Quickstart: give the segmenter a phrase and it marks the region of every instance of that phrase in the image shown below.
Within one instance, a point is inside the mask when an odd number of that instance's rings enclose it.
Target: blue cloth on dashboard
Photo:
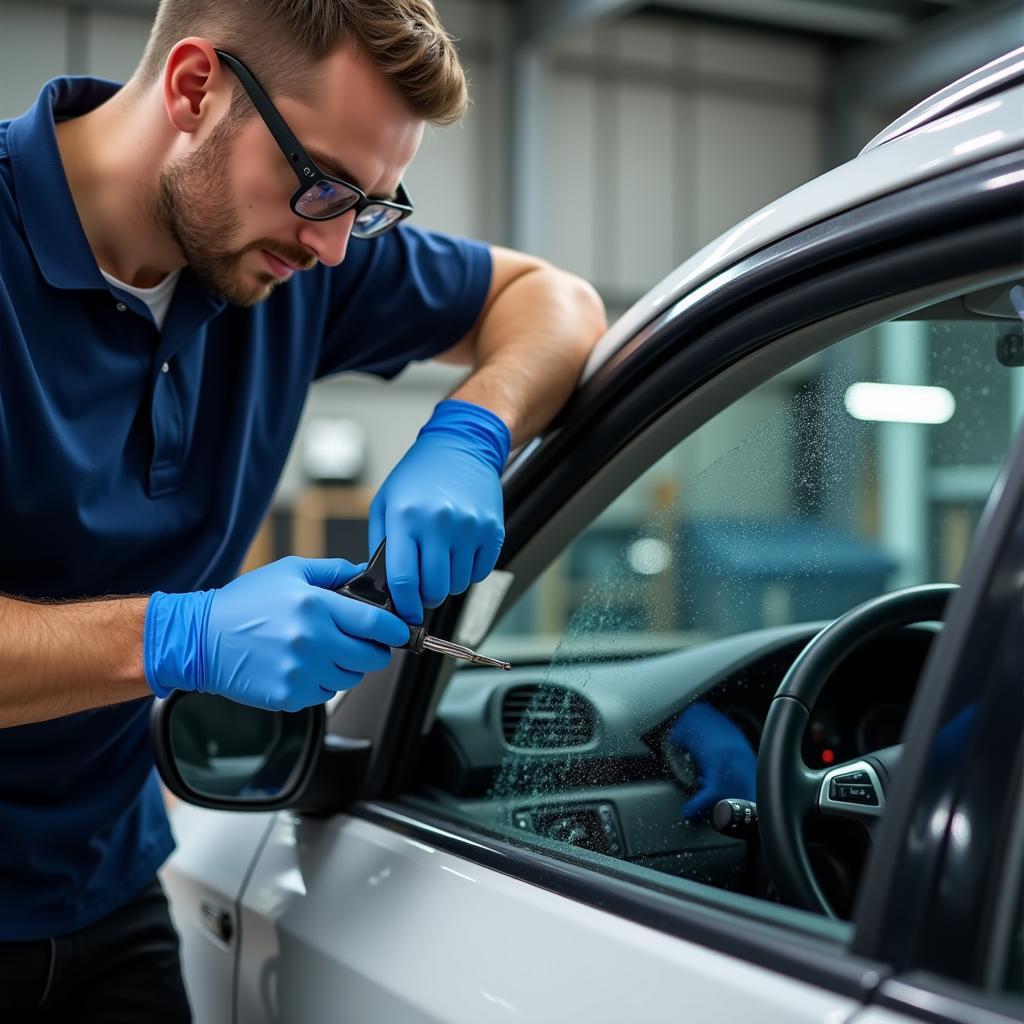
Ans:
[[[217,587],[233,578],[268,507],[313,378],[354,369],[390,379],[412,360],[429,358],[454,345],[470,328],[483,308],[492,272],[487,246],[403,226],[376,240],[353,240],[342,266],[301,272],[252,309],[231,306],[205,289],[187,267],[181,275],[162,331],[158,331],[144,303],[106,283],[91,252],[69,190],[55,139],[54,120],[83,114],[114,94],[119,85],[89,78],[58,78],[45,85],[35,106],[20,118],[0,122],[0,593],[34,599],[64,599]],[[76,930],[114,910],[141,889],[173,847],[147,742],[148,698],[0,731],[0,940],[52,936]]]

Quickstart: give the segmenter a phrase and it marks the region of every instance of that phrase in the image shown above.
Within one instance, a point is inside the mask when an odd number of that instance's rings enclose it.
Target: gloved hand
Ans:
[[[414,444],[384,482],[371,504],[369,522],[369,551],[374,552],[385,537],[388,585],[398,614],[409,624],[421,624],[424,607],[434,607],[486,577],[494,566],[504,540],[503,505],[500,474],[509,453],[511,439],[509,429],[500,418],[483,407],[456,399],[439,402],[430,420],[422,427]]]
[[[710,810],[720,799],[731,798],[755,800],[756,756],[749,742],[738,727],[723,714],[707,703],[699,702],[691,705],[682,713],[670,729],[669,740],[678,747],[688,750],[697,762],[701,773],[701,789],[681,807],[683,818],[695,818]]]
[[[292,711],[320,703],[360,682],[364,673],[386,667],[391,655],[390,649],[409,642],[409,628],[387,611],[331,592],[364,569],[341,559],[304,559],[291,556],[242,575],[221,589],[181,594],[153,593],[148,603],[143,636],[144,668],[148,683],[158,697],[165,697],[173,688],[213,693],[259,708]]]

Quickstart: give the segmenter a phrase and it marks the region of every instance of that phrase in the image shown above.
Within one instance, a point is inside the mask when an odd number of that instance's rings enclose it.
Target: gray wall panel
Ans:
[[[42,85],[49,77],[62,73],[67,66],[68,50],[67,14],[62,10],[40,5],[2,0],[0,4],[0,118],[12,117],[22,112],[34,102]]]
[[[85,51],[90,73],[102,75],[122,82],[129,78],[141,57],[149,32],[151,21],[147,16],[115,14],[100,12],[90,12],[85,17]]]
[[[479,236],[485,233],[483,190],[484,181],[480,169],[484,147],[480,119],[469,119],[463,123],[446,128],[427,127],[422,146],[408,173],[410,192],[416,205],[416,224],[460,235]]]
[[[642,61],[656,66],[670,67],[677,63],[679,57],[676,45],[679,29],[660,19],[636,19],[633,21],[624,23],[614,29],[619,57],[632,61]]]
[[[679,182],[681,169],[676,166],[675,134],[677,130],[675,96],[668,90],[624,84],[617,89],[617,159],[614,165],[616,187],[606,215],[614,219],[617,235],[615,284],[626,291],[640,294],[676,266],[684,254],[676,250],[676,223],[682,212],[677,206],[677,197],[682,202],[692,202],[693,182]]]
[[[561,266],[592,279],[596,271],[597,223],[601,216],[610,217],[611,196],[598,194],[596,172],[599,159],[595,132],[597,95],[595,81],[574,76],[555,75],[553,92],[548,105],[546,151],[550,154],[549,185],[545,255]]]
[[[697,166],[698,241],[702,244],[709,242],[739,219],[807,180],[820,165],[822,117],[813,107],[803,109],[792,105],[709,94],[701,96],[698,102],[695,147]]]
[[[747,79],[752,83],[770,83],[802,86],[814,92],[822,91],[826,69],[826,51],[824,47],[801,39],[790,39],[778,34],[704,25],[695,26],[684,33],[694,45],[696,69],[702,73],[718,75],[726,74]]]

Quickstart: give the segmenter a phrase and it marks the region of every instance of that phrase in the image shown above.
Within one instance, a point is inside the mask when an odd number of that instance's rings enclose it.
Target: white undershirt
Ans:
[[[162,329],[180,273],[180,268],[168,274],[157,286],[146,288],[141,288],[129,285],[102,270],[102,275],[109,284],[141,300],[149,309],[159,331]]]

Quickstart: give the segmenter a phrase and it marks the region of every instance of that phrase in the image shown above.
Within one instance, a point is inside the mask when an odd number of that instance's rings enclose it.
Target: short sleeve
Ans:
[[[351,239],[345,261],[337,268],[327,270],[329,298],[317,378],[347,370],[358,370],[391,379],[412,361],[428,359],[450,349],[470,330],[483,308],[490,285],[492,272],[490,248],[481,243],[403,225],[374,240]]]

